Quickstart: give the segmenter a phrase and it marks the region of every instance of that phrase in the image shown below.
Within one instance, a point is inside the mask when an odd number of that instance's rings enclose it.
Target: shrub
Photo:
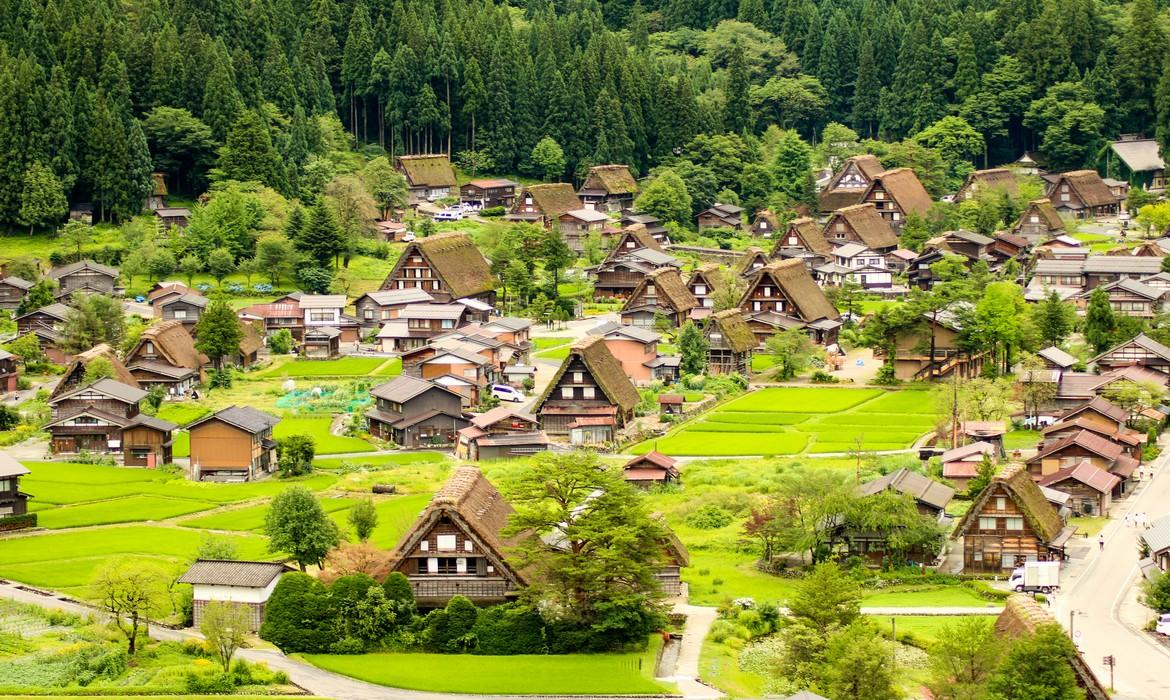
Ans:
[[[814,383],[829,383],[834,384],[839,382],[838,378],[821,369],[818,369],[813,372],[810,377],[810,381]]]
[[[350,637],[345,637],[334,642],[330,647],[329,652],[335,654],[350,654],[354,655],[364,653],[365,649],[365,645],[361,640]]]
[[[304,573],[296,572],[284,575],[275,588],[266,606],[264,622],[260,630],[260,637],[271,642],[287,653],[298,652],[317,653],[327,651],[336,639],[333,623],[333,611],[330,603],[328,591],[322,583]]]
[[[716,529],[724,527],[732,522],[732,517],[725,509],[713,504],[706,504],[686,516],[685,523],[690,526],[699,529]]]
[[[476,653],[496,655],[523,654],[540,654],[547,653],[544,624],[539,614],[531,608],[518,604],[506,604],[491,607],[480,611],[472,633],[476,640]]]
[[[506,211],[505,207],[501,206],[492,207],[484,208],[480,213],[481,216],[490,218],[493,217],[500,217],[504,215]]]
[[[207,673],[187,672],[185,686],[186,692],[193,695],[226,694],[232,693],[235,687],[229,674],[218,671],[214,673]]]
[[[269,337],[267,341],[270,351],[274,354],[286,355],[290,352],[293,346],[293,338],[289,329],[279,329],[276,333]]]
[[[412,609],[414,606],[414,596],[409,581],[403,573],[396,571],[390,574],[383,583],[383,588],[386,594],[387,599],[400,603],[407,603]]]

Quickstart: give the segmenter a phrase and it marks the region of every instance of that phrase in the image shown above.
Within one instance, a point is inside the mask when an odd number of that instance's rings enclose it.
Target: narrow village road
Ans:
[[[1104,665],[1104,657],[1111,655],[1116,659],[1115,684],[1119,698],[1166,700],[1170,697],[1170,653],[1145,634],[1122,620],[1122,609],[1134,609],[1140,575],[1137,569],[1139,528],[1126,526],[1123,515],[1145,511],[1151,520],[1170,513],[1170,475],[1167,471],[1170,455],[1169,449],[1154,462],[1154,478],[1146,482],[1138,493],[1112,509],[1113,518],[1103,531],[1105,546],[1103,550],[1091,541],[1087,562],[1080,572],[1069,572],[1076,580],[1058,596],[1053,610],[1059,622],[1067,629],[1072,622],[1074,641],[1082,651],[1087,662],[1101,681],[1108,686],[1111,670]],[[1139,613],[1124,617],[1138,617]]]

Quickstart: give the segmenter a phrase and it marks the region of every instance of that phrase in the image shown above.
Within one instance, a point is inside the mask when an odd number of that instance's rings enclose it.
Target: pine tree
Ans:
[[[17,222],[21,205],[21,198],[23,187],[23,163],[20,155],[24,149],[24,134],[20,120],[21,114],[15,80],[12,74],[11,63],[6,54],[0,52],[0,153],[5,157],[0,157],[0,222]]]
[[[310,209],[303,229],[294,242],[297,248],[312,257],[320,268],[329,268],[336,256],[346,248],[342,233],[330,209],[322,200]]]
[[[632,160],[633,141],[629,138],[620,104],[607,88],[603,88],[599,94],[593,110],[593,127],[597,137],[597,144],[592,157],[594,163],[598,164],[619,163],[630,164]]]
[[[944,114],[941,67],[933,48],[941,43],[936,33],[932,34],[921,20],[915,24],[903,43],[894,80],[890,87],[883,91],[880,110],[882,130],[892,135],[902,136],[917,132],[941,118]]]
[[[980,85],[980,74],[974,41],[969,33],[964,32],[960,35],[957,49],[956,66],[954,75],[951,81],[951,88],[954,94],[956,101],[961,102],[978,90]]]
[[[251,110],[244,110],[232,126],[225,145],[221,148],[218,166],[224,179],[259,182],[270,186],[279,191],[286,188],[283,168],[279,155],[273,146],[270,132],[260,115]]]
[[[763,0],[739,0],[737,16],[737,21],[750,23],[761,29],[768,29],[769,19],[767,12],[765,10]]]
[[[1083,328],[1083,334],[1086,340],[1098,353],[1103,352],[1109,347],[1113,331],[1116,324],[1113,311],[1107,294],[1104,289],[1098,287],[1093,290],[1090,296]]]
[[[67,78],[61,66],[57,65],[53,68],[47,92],[45,96],[45,115],[48,144],[49,162],[65,193],[71,192],[79,174],[77,154],[73,99],[67,84]]]
[[[61,183],[50,168],[38,162],[33,162],[26,168],[23,179],[22,200],[18,222],[28,226],[30,235],[37,226],[44,226],[61,220],[67,212],[68,204]]]
[[[124,183],[124,171],[129,155],[123,122],[112,112],[104,95],[99,95],[95,107],[93,118],[86,141],[89,153],[86,163],[87,171],[85,178],[91,185],[100,220],[107,221],[121,203],[121,188]]]
[[[238,354],[240,350],[240,342],[243,338],[243,332],[235,312],[229,304],[221,298],[215,298],[204,310],[194,328],[195,348],[211,359],[217,369],[222,369],[224,358]]]
[[[214,62],[209,68],[202,104],[201,118],[212,130],[213,137],[219,142],[224,142],[244,107],[236,86],[236,80],[226,48],[220,42],[213,55]]]
[[[803,204],[815,206],[815,183],[813,177],[811,161],[812,150],[795,131],[786,130],[776,145],[772,163],[772,174],[778,191],[784,194],[794,204]]]
[[[468,124],[470,150],[477,150],[476,137],[477,116],[483,110],[487,95],[478,61],[473,56],[468,59],[464,74],[461,93],[462,99],[461,114]]]
[[[750,106],[748,100],[749,79],[743,47],[737,43],[732,50],[728,66],[724,113],[724,124],[727,131],[734,133],[743,133],[748,128],[751,118]]]
[[[866,37],[863,41],[859,54],[859,62],[854,89],[852,121],[854,127],[862,137],[872,138],[875,134],[879,113],[881,93],[881,85],[872,42]]]
[[[829,97],[828,119],[832,121],[846,121],[851,113],[852,101],[858,66],[858,58],[855,48],[856,44],[852,24],[843,10],[835,10],[831,16],[823,36],[816,75]]]
[[[1141,131],[1147,116],[1156,113],[1155,95],[1161,69],[1166,52],[1166,41],[1153,0],[1135,0],[1131,7],[1129,29],[1120,40],[1114,71],[1117,91],[1121,98],[1119,113],[1122,128],[1126,131]]]

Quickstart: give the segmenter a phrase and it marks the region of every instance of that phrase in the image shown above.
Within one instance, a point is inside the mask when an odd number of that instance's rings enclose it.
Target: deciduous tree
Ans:
[[[309,564],[320,566],[328,552],[339,544],[340,536],[337,526],[324,511],[312,493],[300,486],[290,486],[276,496],[271,503],[265,518],[265,532],[270,539],[269,550],[275,553],[288,553],[295,559],[303,572]]]

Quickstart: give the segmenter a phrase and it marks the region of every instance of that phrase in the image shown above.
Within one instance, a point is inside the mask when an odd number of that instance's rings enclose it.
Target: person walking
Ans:
[[[1100,549],[1103,550],[1105,544],[1105,540],[1103,534],[1099,534],[1098,540],[1099,546]]]
[[[1130,513],[1126,513],[1125,517],[1124,518],[1125,525],[1127,528],[1131,527],[1131,522],[1132,518]]]

